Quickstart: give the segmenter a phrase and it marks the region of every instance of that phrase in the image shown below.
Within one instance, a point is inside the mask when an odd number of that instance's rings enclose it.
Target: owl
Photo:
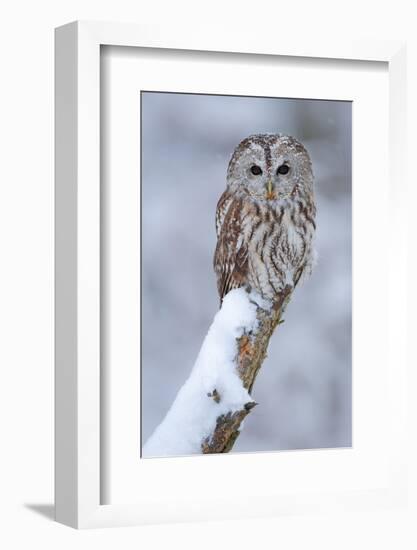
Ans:
[[[304,146],[293,137],[279,134],[257,134],[245,138],[236,148],[229,163],[227,173],[227,185],[217,204],[216,215],[217,243],[214,256],[214,265],[220,302],[230,290],[241,287],[255,290],[264,298],[273,302],[287,285],[294,288],[303,276],[310,274],[313,265],[316,206],[314,196],[312,164],[308,153]]]

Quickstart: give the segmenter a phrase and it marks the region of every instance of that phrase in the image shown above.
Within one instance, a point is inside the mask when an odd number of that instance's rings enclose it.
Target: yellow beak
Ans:
[[[267,184],[267,189],[266,198],[269,199],[275,199],[275,192],[273,188],[273,184],[271,180],[269,180]]]

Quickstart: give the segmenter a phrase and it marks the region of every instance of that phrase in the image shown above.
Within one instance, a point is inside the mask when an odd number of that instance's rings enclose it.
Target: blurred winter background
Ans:
[[[218,308],[218,298],[212,260],[216,241],[214,217],[217,200],[225,188],[226,169],[232,152],[241,139],[252,133],[278,132],[291,134],[305,144],[312,158],[316,187],[318,264],[312,278],[296,290],[285,316],[285,322],[272,337],[267,358],[259,374],[254,388],[253,397],[259,404],[248,418],[233,451],[263,451],[351,446],[351,161],[351,102],[179,94],[142,92],[142,443],[146,440],[164,416],[190,372],[206,333]]]

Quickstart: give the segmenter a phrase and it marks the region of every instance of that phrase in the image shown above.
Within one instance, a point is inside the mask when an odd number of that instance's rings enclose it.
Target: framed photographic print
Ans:
[[[404,202],[404,44],[381,41],[330,44],[291,42],[219,32],[215,39],[207,30],[185,36],[168,30],[115,24],[76,22],[56,30],[56,520],[75,527],[259,516],[326,509],[397,505],[404,501],[406,481],[403,469],[405,424],[405,296],[398,292],[398,282],[406,279],[403,249],[395,243],[406,243],[402,206]],[[256,484],[246,482],[256,471]]]

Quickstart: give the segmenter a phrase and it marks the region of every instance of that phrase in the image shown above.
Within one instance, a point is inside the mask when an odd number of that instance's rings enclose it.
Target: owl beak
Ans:
[[[276,194],[274,188],[273,189],[273,184],[271,180],[269,180],[266,187],[267,190],[266,195],[266,199],[271,200],[272,200],[276,198]]]

